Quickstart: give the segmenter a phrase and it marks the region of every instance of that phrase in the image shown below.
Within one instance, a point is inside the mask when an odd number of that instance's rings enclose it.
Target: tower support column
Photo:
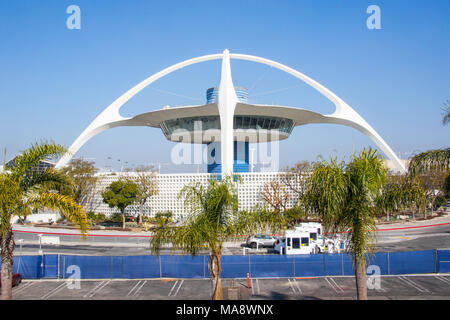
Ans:
[[[223,53],[221,76],[221,80],[219,88],[218,101],[218,107],[220,116],[221,132],[221,149],[222,171],[222,175],[228,175],[233,173],[234,143],[234,135],[233,131],[234,115],[235,108],[238,101],[232,80],[231,73],[229,50],[225,49]]]

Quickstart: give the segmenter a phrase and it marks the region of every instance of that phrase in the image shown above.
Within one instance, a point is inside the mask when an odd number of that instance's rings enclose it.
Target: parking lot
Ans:
[[[13,289],[13,299],[40,300],[68,299],[85,300],[132,299],[173,299],[186,300],[211,299],[211,281],[207,279],[153,279],[131,280],[106,279],[104,280],[81,280],[77,288],[77,284],[69,280],[25,280],[18,286]],[[235,287],[239,288],[240,298],[244,300],[285,300],[356,299],[355,277],[322,277],[319,278],[250,279],[250,288],[247,288],[247,279],[238,279],[234,280]],[[368,290],[369,299],[450,299],[450,275],[432,274],[434,275],[406,276],[381,276],[378,288]],[[231,286],[232,279],[222,280],[225,298],[227,298],[227,287]]]

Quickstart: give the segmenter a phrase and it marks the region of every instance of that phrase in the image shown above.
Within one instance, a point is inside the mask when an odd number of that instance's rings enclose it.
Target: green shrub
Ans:
[[[117,222],[122,222],[122,214],[120,213],[113,213],[109,218],[110,221]]]
[[[439,208],[447,203],[447,200],[445,196],[441,195],[442,196],[438,196],[435,200],[434,204],[434,208],[435,210]]]
[[[96,214],[95,221],[97,222],[101,221],[105,221],[107,219],[105,214],[101,213],[97,213],[99,214]]]
[[[92,221],[95,221],[96,216],[95,212],[91,211],[87,212],[87,218]]]
[[[125,225],[126,228],[137,228],[139,226],[138,223],[134,222],[126,222]]]

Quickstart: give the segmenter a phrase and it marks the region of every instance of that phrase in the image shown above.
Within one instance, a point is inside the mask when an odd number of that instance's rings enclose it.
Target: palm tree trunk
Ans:
[[[221,262],[220,264],[221,256],[221,252],[219,251],[215,251],[211,253],[210,260],[208,261],[208,265],[212,281],[213,281],[214,292],[212,298],[214,300],[223,300],[223,295],[222,291],[220,275],[221,271]]]
[[[12,232],[12,228],[10,226],[8,230],[0,239],[1,245],[1,259],[2,263],[1,268],[1,294],[2,300],[12,300],[12,275],[13,253],[15,244],[14,241],[14,236]]]
[[[356,256],[355,259],[355,272],[356,280],[357,296],[358,300],[367,300],[367,280],[366,269],[366,265],[365,258],[361,259]]]
[[[142,225],[142,216],[143,208],[145,201],[141,200],[140,202],[139,200],[139,211],[138,224],[141,225]]]
[[[434,198],[431,203],[431,216],[433,216],[434,207],[434,203],[436,199],[437,198]],[[426,220],[426,209],[425,207],[424,214]]]
[[[125,229],[125,213],[123,210],[122,215],[122,229]]]

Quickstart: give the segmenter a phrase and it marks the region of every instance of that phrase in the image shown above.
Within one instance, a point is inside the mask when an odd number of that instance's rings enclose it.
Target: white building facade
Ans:
[[[154,174],[153,177],[156,181],[158,185],[158,194],[148,199],[143,209],[143,215],[151,217],[158,212],[172,211],[176,220],[180,220],[188,214],[188,210],[185,208],[183,199],[179,197],[180,192],[183,187],[194,182],[199,182],[205,186],[208,184],[208,180],[214,177],[214,174],[204,173],[192,173],[180,174]],[[250,172],[238,174],[242,178],[242,182],[236,184],[239,203],[239,210],[250,210],[258,205],[260,206],[269,205],[262,199],[261,194],[265,185],[273,181],[279,181],[282,185],[282,176],[286,173],[280,172]],[[101,194],[109,184],[123,177],[132,178],[138,176],[134,172],[114,172],[112,173],[101,173],[97,174],[98,180],[95,194],[89,204],[85,206],[85,210],[104,214],[108,216],[119,212],[116,208],[111,208],[103,202]],[[284,191],[290,195],[287,205],[289,208],[295,205],[297,198],[296,193],[286,187]],[[137,215],[139,211],[139,205],[131,205],[126,209],[126,213],[130,215]]]

